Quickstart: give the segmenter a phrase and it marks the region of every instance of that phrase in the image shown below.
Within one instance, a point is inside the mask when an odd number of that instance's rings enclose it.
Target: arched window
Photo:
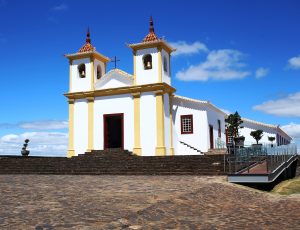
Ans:
[[[143,60],[144,68],[145,70],[152,69],[152,58],[151,54],[147,54],[143,56]]]
[[[78,64],[78,69],[79,77],[81,78],[85,78],[86,74],[86,71],[85,64],[80,64],[79,66]]]
[[[101,66],[99,65],[97,65],[97,74],[96,72],[97,79],[100,79],[102,77],[102,73]]]
[[[167,59],[164,55],[163,62],[163,68],[165,72],[168,72],[168,66]]]

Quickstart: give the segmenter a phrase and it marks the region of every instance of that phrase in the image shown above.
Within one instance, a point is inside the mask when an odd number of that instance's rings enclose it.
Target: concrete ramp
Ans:
[[[229,168],[228,181],[234,183],[273,183],[277,178],[281,178],[281,180],[289,179],[294,177],[296,173],[297,163],[298,160],[297,149],[295,145],[287,145],[285,146],[281,146],[270,148],[248,148],[236,150],[232,156],[228,157]]]

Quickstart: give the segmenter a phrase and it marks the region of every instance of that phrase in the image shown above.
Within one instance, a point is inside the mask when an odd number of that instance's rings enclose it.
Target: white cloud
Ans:
[[[193,43],[189,44],[185,41],[179,41],[175,42],[170,42],[170,45],[175,48],[176,48],[176,50],[173,54],[173,56],[186,55],[196,54],[202,52],[208,52],[208,49],[205,44],[198,41]]]
[[[298,56],[290,58],[288,61],[288,67],[292,69],[300,69],[300,55],[298,55]]]
[[[297,145],[298,150],[298,154],[300,154],[300,124],[296,124],[292,122],[290,124],[282,126],[281,128],[289,135],[293,138],[293,140]]]
[[[210,79],[217,80],[225,80],[238,79],[242,79],[251,74],[242,68],[246,65],[242,61],[244,55],[240,52],[236,50],[226,49],[222,50],[216,50],[209,52],[205,61],[195,66],[191,65],[188,69],[181,71],[177,72],[176,77],[181,80],[186,81],[206,81]]]
[[[282,126],[281,127],[284,131],[292,137],[294,138],[292,139],[299,140],[300,142],[300,124],[296,124],[292,122],[290,124]]]
[[[51,8],[53,11],[63,11],[68,9],[69,8],[68,5],[67,5],[63,3],[62,4],[55,6]]]
[[[264,68],[260,67],[262,68],[258,68],[256,71],[255,75],[257,79],[261,78],[267,75],[268,75],[269,71],[269,69],[268,68]]]
[[[67,149],[68,145],[68,134],[61,132],[28,132],[21,134],[10,134],[0,137],[0,154],[5,155],[14,154],[19,155],[25,139],[29,139],[30,141],[28,146],[28,150],[30,150],[30,155],[49,156],[66,156]]]
[[[68,122],[66,121],[37,121],[33,122],[27,122],[21,123],[20,122],[19,127],[25,129],[42,130],[52,130],[63,129],[68,128]]]
[[[296,92],[298,93],[288,95],[287,97],[275,100],[266,101],[259,105],[254,106],[253,109],[256,110],[261,111],[268,114],[285,117],[300,117],[300,92]]]

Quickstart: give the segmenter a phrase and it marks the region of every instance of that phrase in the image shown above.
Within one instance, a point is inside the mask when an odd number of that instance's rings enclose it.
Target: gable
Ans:
[[[118,69],[113,69],[106,74],[102,76],[99,80],[96,81],[95,85],[95,89],[99,89],[116,88],[130,86],[134,85],[133,84],[133,76],[125,72]]]

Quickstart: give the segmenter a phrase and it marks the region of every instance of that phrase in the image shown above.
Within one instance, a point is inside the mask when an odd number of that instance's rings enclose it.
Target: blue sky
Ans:
[[[66,149],[68,108],[64,93],[68,91],[68,61],[62,55],[76,52],[85,42],[86,28],[90,26],[92,42],[99,52],[109,57],[117,56],[120,60],[117,67],[132,74],[132,51],[124,44],[138,42],[148,33],[149,17],[153,16],[156,35],[163,37],[178,49],[172,59],[172,83],[179,95],[210,101],[219,107],[231,111],[238,111],[241,116],[267,123],[279,124],[297,140],[300,140],[300,15],[300,1],[293,0],[271,1],[248,0],[240,1],[227,0],[203,1],[91,1],[87,3],[82,1],[53,0],[35,1],[0,0],[0,29],[1,75],[0,94],[1,98],[0,129],[0,154],[18,153],[23,139],[27,137],[32,138],[32,150],[35,155],[44,154],[62,155]],[[108,69],[112,68],[114,64],[109,64]]]

